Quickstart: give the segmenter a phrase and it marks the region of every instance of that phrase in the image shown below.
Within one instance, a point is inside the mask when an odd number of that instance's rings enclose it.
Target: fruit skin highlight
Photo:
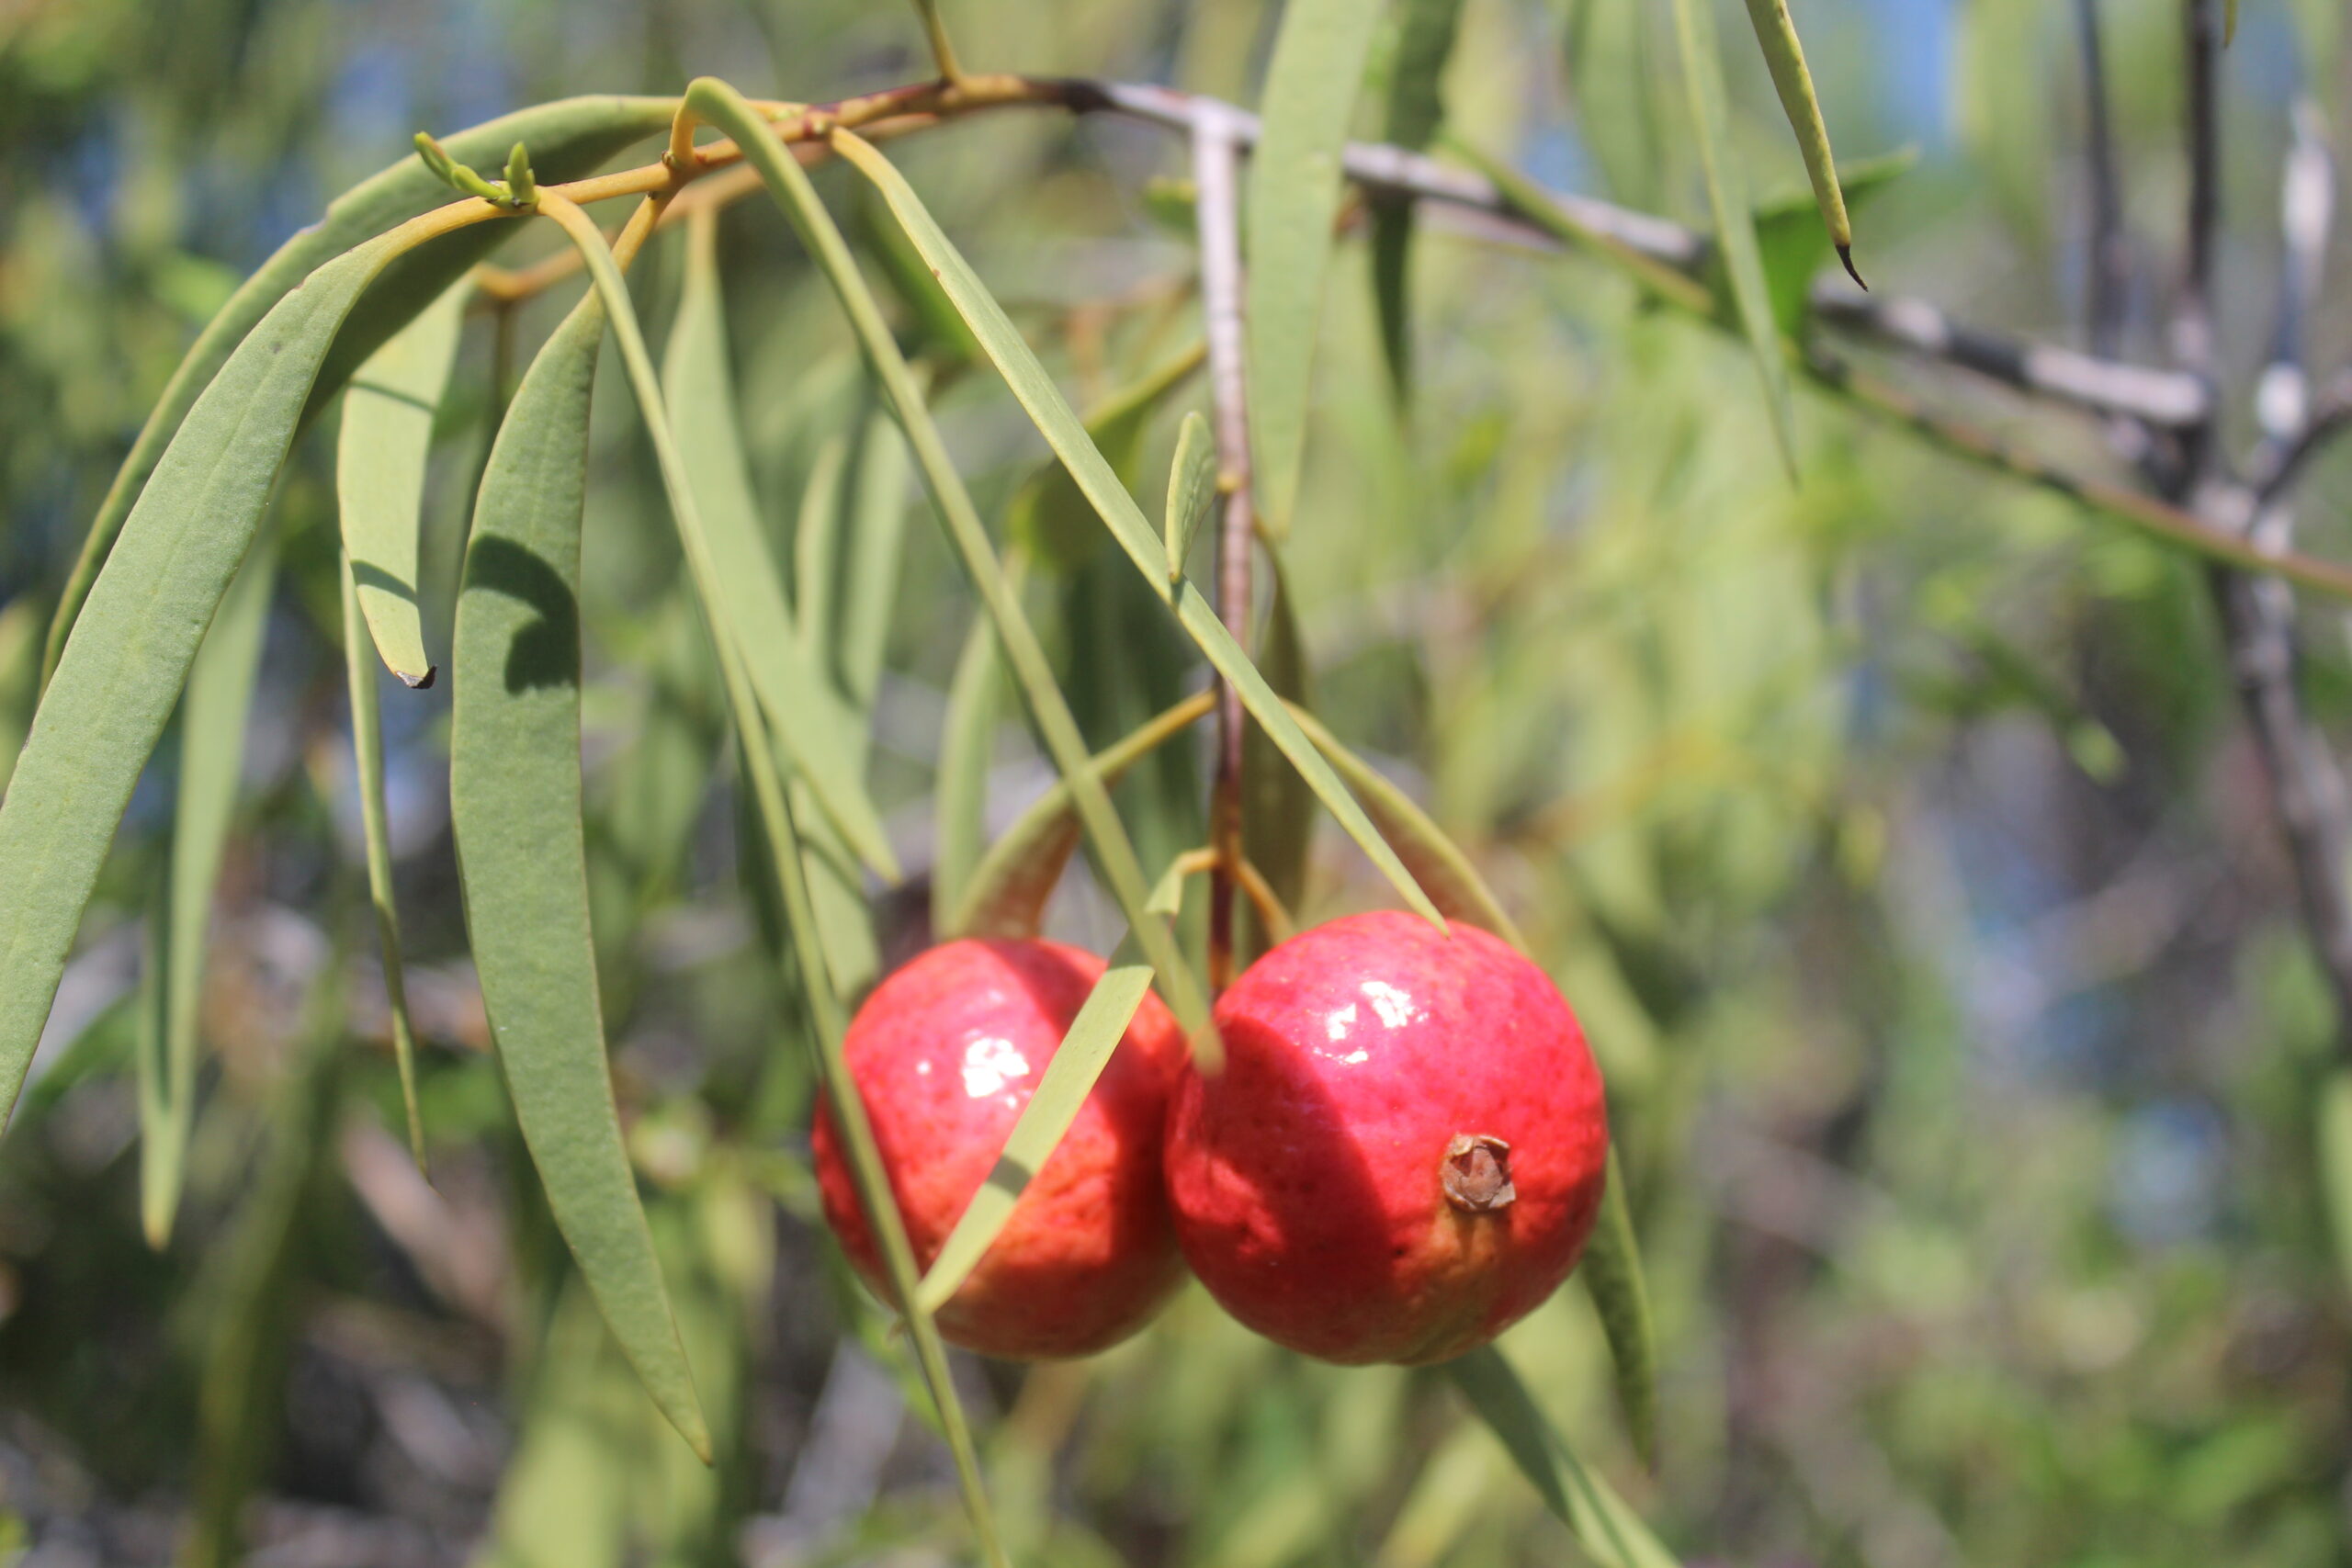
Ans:
[[[1027,1186],[1005,1226],[936,1319],[944,1337],[968,1348],[1012,1359],[1076,1357],[1101,1350],[1136,1331],[1183,1278],[1162,1190],[1161,1166],[1168,1099],[1187,1053],[1182,1031],[1158,997],[1148,993],[1059,1145]],[[848,1068],[863,1098],[919,1266],[927,1269],[990,1169],[1051,1056],[1106,964],[1087,952],[1041,941],[964,940],[932,948],[888,977],[860,1008],[844,1038]],[[825,1215],[858,1273],[886,1300],[890,1294],[878,1247],[859,1204],[845,1154],[828,1110],[813,1127],[813,1155]]]
[[[1216,1299],[1238,1321],[1290,1348],[1341,1364],[1438,1362],[1483,1345],[1549,1297],[1575,1265],[1602,1198],[1608,1134],[1601,1081],[1572,1011],[1546,975],[1496,937],[1457,920],[1445,934],[1411,914],[1383,912],[1341,919],[1306,931],[1266,953],[1225,993],[1216,1010],[1227,1066],[1216,1078],[1186,1070],[1171,1108],[1167,1154],[1168,1191],[1183,1255]]]

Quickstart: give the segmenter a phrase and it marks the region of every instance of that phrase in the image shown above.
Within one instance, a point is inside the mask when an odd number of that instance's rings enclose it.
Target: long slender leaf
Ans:
[[[1445,147],[1487,175],[1514,211],[1544,229],[1566,245],[1606,261],[1668,301],[1702,316],[1714,317],[1716,302],[1704,286],[1682,271],[1617,239],[1584,227],[1559,208],[1541,188],[1507,164],[1449,134],[1441,140]]]
[[[1111,967],[1097,982],[1053,1054],[984,1183],[973,1196],[922,1280],[917,1299],[924,1309],[935,1313],[956,1293],[1010,1218],[1023,1192],[1053,1153],[1118,1045],[1152,981],[1148,966],[1137,964]]]
[[[1708,0],[1671,0],[1682,73],[1703,170],[1721,257],[1733,301],[1758,370],[1776,441],[1792,479],[1797,474],[1790,378],[1773,320],[1744,181],[1731,142],[1725,91],[1712,9]]]
[[[1068,781],[1052,785],[992,846],[969,878],[950,919],[942,926],[941,936],[1031,937],[1038,934],[1046,901],[1081,840],[1084,829]],[[1091,759],[1090,772],[1103,786],[1114,784],[1135,763],[1182,732],[1212,709],[1215,697],[1204,692],[1174,705]]]
[[[1397,42],[1387,84],[1384,141],[1418,151],[1426,148],[1444,117],[1441,84],[1458,30],[1462,0],[1403,0]],[[1416,210],[1409,199],[1387,198],[1372,205],[1370,243],[1374,298],[1384,352],[1393,388],[1401,400],[1408,396],[1411,378],[1409,305],[1410,257]]]
[[[831,281],[916,456],[943,526],[988,608],[1011,668],[1057,769],[1073,783],[1078,807],[1103,866],[1107,883],[1166,992],[1170,1008],[1204,1059],[1215,1061],[1218,1049],[1204,992],[1165,923],[1145,910],[1148,889],[1132,843],[1099,782],[1087,771],[1085,744],[1039,643],[1006,582],[993,548],[904,361],[844,243],[797,160],[735,90],[707,77],[689,86],[688,105],[739,141]],[[851,137],[842,145],[865,146]]]
[[[1311,853],[1316,814],[1314,797],[1298,771],[1288,764],[1257,725],[1245,731],[1242,784],[1243,816],[1242,846],[1245,858],[1262,874],[1280,905],[1295,909],[1302,900]],[[1295,712],[1311,703],[1311,671],[1290,587],[1277,547],[1268,543],[1265,557],[1273,583],[1269,615],[1257,657],[1270,684]],[[1246,965],[1279,939],[1266,928],[1254,907],[1244,904],[1237,942],[1237,960]]]
[[[1859,286],[1862,281],[1851,257],[1852,235],[1847,209],[1819,101],[1786,0],[1746,0],[1749,17],[1786,116],[1794,132],[1824,223],[1842,264]]]
[[[375,917],[396,1062],[412,1156],[421,1171],[425,1168],[424,1135],[416,1086],[414,1032],[406,993],[403,952],[394,890],[376,659],[370,658],[361,607],[363,601],[352,561],[346,557],[342,563],[344,639],[355,757],[370,899]]]
[[[1040,562],[1065,572],[1075,571],[1091,558],[1102,540],[1091,505],[1061,463],[1050,460],[1022,486],[1008,509],[1007,536],[1027,547]],[[1089,412],[1085,425],[1089,438],[1124,480],[1138,465],[1150,415],[1205,361],[1205,343],[1196,341],[1191,347],[1151,369]]]
[[[703,600],[739,740],[739,754],[749,776],[803,982],[829,1100],[851,1152],[857,1185],[903,1303],[923,1375],[940,1414],[983,1554],[992,1565],[1004,1562],[965,1416],[947,1371],[944,1345],[930,1316],[912,1303],[916,1281],[912,1257],[871,1131],[842,1058],[843,1009],[831,986],[786,793],[776,769],[764,716],[741,651],[741,635],[709,581],[715,567],[661,388],[615,254],[586,212],[555,192],[544,193],[538,209],[560,221],[582,255],[606,310],[659,465],[680,539]],[[728,118],[734,129],[790,162],[773,130],[729,89]],[[639,216],[659,210],[650,197]]]
[[[1299,484],[1314,359],[1341,186],[1340,155],[1383,6],[1377,0],[1287,0],[1268,69],[1261,102],[1262,130],[1252,159],[1246,205],[1248,248],[1244,319],[1254,499],[1270,532],[1279,538],[1288,527]]]
[[[579,558],[591,397],[605,310],[592,295],[550,336],[518,386],[481,482],[453,637],[450,797],[469,931],[492,1031],[520,1123],[556,1220],[608,1325],[658,1405],[696,1451],[708,1458],[711,1439],[678,1335],[619,1128],[608,1065],[588,906],[580,764]]]
[[[845,518],[842,502],[851,445],[847,432],[833,432],[819,443],[811,462],[795,525],[795,608],[798,622],[798,636],[806,657],[812,669],[826,669],[834,642],[834,624]]]
[[[405,149],[401,159],[330,203],[322,220],[295,233],[236,290],[190,346],[151,412],[99,506],[51,626],[44,664],[44,682],[61,660],[66,639],[129,513],[182,422],[234,350],[295,285],[326,263],[402,220],[450,199],[448,187]],[[441,144],[458,161],[477,164],[503,158],[514,141],[527,141],[542,179],[561,181],[585,175],[630,142],[664,130],[675,111],[674,99],[598,95],[539,105],[450,135]],[[502,226],[485,226],[448,235],[391,265],[379,290],[353,315],[319,378],[319,388],[331,394],[361,361],[506,236]]]
[[[245,555],[317,372],[340,324],[399,241],[389,235],[325,265],[268,313],[197,400],[128,517],[51,678],[0,811],[0,1115],[14,1102],[96,879],[134,784],[154,747],[220,601]]]
[[[908,503],[908,456],[906,445],[887,413],[878,410],[866,420],[861,441],[854,497],[837,663],[844,688],[854,707],[862,711],[870,708],[878,687],[900,575]]]
[[[1170,469],[1163,525],[1169,580],[1172,584],[1183,577],[1187,561],[1202,524],[1213,510],[1218,492],[1217,457],[1206,421],[1196,412],[1188,412],[1181,424]]]
[[[434,423],[458,341],[468,290],[462,286],[451,288],[362,365],[345,394],[335,478],[344,541],[365,624],[384,663],[410,688],[429,686],[435,671],[424,648],[419,602],[420,506]]]
[[[751,488],[728,361],[723,302],[715,255],[716,216],[707,211],[692,224],[685,289],[664,358],[664,396],[678,412],[677,438],[713,565],[705,591],[722,597],[727,618],[743,632],[746,664],[775,732],[826,816],[860,860],[888,879],[900,874],[878,813],[859,775],[862,756],[849,742],[857,725],[799,637]]]
[[[950,682],[934,785],[934,846],[933,861],[932,913],[933,928],[943,935],[956,931],[962,907],[985,852],[987,792],[1001,705],[1003,671],[995,629],[985,613],[974,615]],[[1018,597],[1026,575],[1026,554],[1013,553],[1005,570],[1010,590]]]
[[[41,604],[31,593],[22,593],[0,609],[0,793],[4,793],[29,727],[38,693],[46,619]]]
[[[1154,582],[1165,582],[1165,547],[1004,312],[896,169],[864,141],[844,133],[835,141],[845,156],[881,187],[893,209],[971,324],[1007,383],[1139,572]],[[1170,594],[1179,621],[1218,673],[1231,682],[1250,713],[1309,783],[1331,814],[1412,908],[1435,923],[1442,919],[1281,703],[1280,698],[1236,643],[1209,602],[1188,581]]]
[[[1655,1338],[1646,1285],[1620,1157],[1613,1143],[1607,1156],[1604,1195],[1600,1213],[1577,1269],[1595,1303],[1611,1348],[1618,1393],[1635,1448],[1649,1463],[1657,1463],[1657,1405]]]
[[[226,594],[194,661],[181,708],[178,785],[167,866],[160,887],[147,974],[139,1065],[141,1221],[149,1244],[161,1247],[170,1237],[183,1184],[198,1055],[198,1016],[213,898],[243,772],[243,743],[276,572],[276,545],[266,540],[250,552]]]
[[[2352,1292],[2352,1069],[2338,1067],[2329,1071],[2318,1099],[2317,1155],[2322,1189],[2341,1280],[2348,1294]]]
[[[1600,1476],[1589,1469],[1570,1451],[1498,1348],[1487,1346],[1445,1364],[1445,1369],[1476,1412],[1489,1426],[1551,1511],[1570,1528],[1581,1546],[1604,1568],[1675,1568],[1676,1560]]]

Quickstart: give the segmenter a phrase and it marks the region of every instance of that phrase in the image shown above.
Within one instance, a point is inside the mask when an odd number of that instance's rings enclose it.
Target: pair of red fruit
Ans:
[[[1216,1077],[1196,1070],[1174,1017],[1148,994],[1080,1112],[980,1262],[936,1317],[943,1336],[971,1349],[1018,1359],[1090,1355],[1142,1327],[1191,1269],[1234,1318],[1284,1347],[1340,1363],[1432,1363],[1483,1345],[1552,1294],[1576,1263],[1601,1201],[1607,1134],[1601,1083],[1572,1011],[1543,971],[1490,934],[1456,921],[1447,932],[1404,913],[1374,913],[1330,921],[1272,949],[1225,992],[1214,1011],[1227,1059]],[[920,1264],[927,1268],[989,1172],[1059,1041],[1105,965],[1091,953],[1041,941],[957,941],[928,951],[878,986],[850,1025],[845,1051]],[[829,1118],[818,1121],[815,1158],[827,1217],[863,1278],[887,1295],[882,1265]]]

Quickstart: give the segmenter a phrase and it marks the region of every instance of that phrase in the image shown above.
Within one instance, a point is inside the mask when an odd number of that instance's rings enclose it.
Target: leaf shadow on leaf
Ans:
[[[560,572],[544,559],[509,539],[485,536],[470,549],[467,575],[468,588],[480,587],[517,599],[538,613],[539,620],[518,630],[511,639],[504,674],[505,688],[510,694],[531,689],[578,686],[581,677],[581,639],[577,601]]]
[[[411,604],[418,603],[414,586],[379,566],[364,561],[354,561],[353,573],[357,585],[378,591]]]

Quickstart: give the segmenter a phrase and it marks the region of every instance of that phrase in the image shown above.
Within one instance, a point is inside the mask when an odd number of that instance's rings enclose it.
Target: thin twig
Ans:
[[[1236,139],[1228,112],[1203,104],[1191,126],[1200,261],[1200,283],[1212,389],[1213,424],[1225,502],[1218,538],[1216,598],[1220,616],[1246,651],[1252,589],[1253,506],[1246,396]],[[1218,682],[1216,758],[1210,812],[1211,844],[1217,857],[1212,873],[1207,968],[1213,991],[1232,981],[1235,895],[1241,857],[1241,808],[1246,720],[1238,694],[1227,682]]]

